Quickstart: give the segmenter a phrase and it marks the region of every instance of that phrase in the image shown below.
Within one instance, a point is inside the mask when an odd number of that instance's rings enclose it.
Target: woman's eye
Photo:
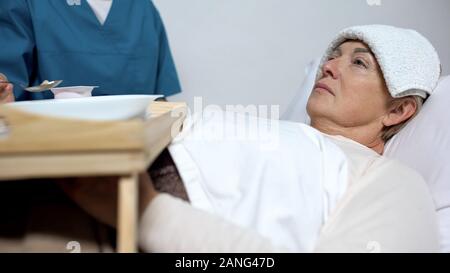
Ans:
[[[330,61],[336,59],[338,57],[336,53],[334,53],[330,55],[327,60]]]
[[[363,61],[359,59],[355,59],[354,64],[355,64],[359,66],[363,66],[361,67],[367,68],[367,66],[364,61]]]

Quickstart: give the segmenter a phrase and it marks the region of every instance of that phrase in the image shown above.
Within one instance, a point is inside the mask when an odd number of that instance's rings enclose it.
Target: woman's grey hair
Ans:
[[[391,104],[396,103],[407,98],[412,98],[415,100],[416,104],[416,110],[414,114],[408,119],[404,121],[403,122],[392,126],[386,127],[382,130],[381,135],[382,140],[386,143],[412,120],[420,111],[421,110],[424,103],[424,99],[422,97],[413,95],[415,96],[411,96],[400,98],[394,99],[390,102]]]

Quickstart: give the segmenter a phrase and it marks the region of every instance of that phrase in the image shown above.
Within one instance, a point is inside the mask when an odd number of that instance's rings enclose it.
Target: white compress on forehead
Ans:
[[[437,84],[440,74],[440,61],[437,52],[428,40],[414,30],[402,29],[390,26],[380,25],[368,25],[347,28],[340,32],[331,43],[321,61],[320,67],[322,67],[332,52],[340,45],[348,40],[356,40],[361,41],[367,45],[371,50],[379,65],[386,82],[389,91],[392,97],[402,97],[412,95],[417,95],[424,98],[431,94]],[[321,69],[319,69],[317,75],[317,80],[321,75]]]

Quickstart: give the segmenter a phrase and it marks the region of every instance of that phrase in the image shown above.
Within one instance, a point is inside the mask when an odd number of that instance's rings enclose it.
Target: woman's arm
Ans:
[[[253,231],[240,227],[209,213],[194,208],[184,201],[166,194],[158,194],[150,203],[142,215],[139,230],[139,243],[141,248],[146,252],[169,253],[179,252],[188,253],[225,253],[259,253],[286,252],[288,250],[274,246],[271,241]]]

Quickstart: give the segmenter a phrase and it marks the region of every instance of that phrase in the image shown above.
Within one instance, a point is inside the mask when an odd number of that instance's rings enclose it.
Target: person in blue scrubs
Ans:
[[[181,89],[162,20],[151,0],[113,0],[106,21],[101,22],[88,0],[0,0],[0,71],[5,75],[0,75],[0,104],[18,100],[52,99],[53,95],[50,91],[39,93],[31,93],[24,91],[20,85],[31,86],[37,85],[46,80],[63,80],[62,86],[92,85],[100,87],[94,90],[93,95],[146,94],[161,94],[166,97],[178,93]],[[17,250],[23,236],[29,232],[28,227],[32,226],[38,229],[40,234],[51,233],[54,237],[83,238],[85,224],[92,227],[92,219],[77,211],[53,181],[40,181],[2,182],[0,186],[0,213],[4,219],[0,225],[0,242],[11,242]],[[75,231],[70,224],[57,225],[57,229],[48,221],[42,220],[35,213],[42,206],[46,207],[44,219],[56,219],[61,216],[57,213],[63,210],[65,218],[64,223],[73,223],[79,227]],[[31,249],[41,249],[40,239]],[[58,251],[62,247],[57,244],[50,252]],[[9,249],[2,243],[0,247],[0,252]],[[104,229],[94,224],[96,232]],[[53,239],[49,239],[45,242],[51,245]]]
[[[99,21],[87,0],[0,0],[0,35],[1,39],[0,60],[0,70],[14,85],[14,93],[16,101],[54,98],[50,91],[39,93],[31,93],[24,91],[20,84],[27,86],[37,85],[46,80],[63,80],[62,86],[76,86],[81,85],[100,86],[92,92],[94,96],[128,94],[161,94],[167,97],[181,91],[177,74],[170,50],[164,26],[158,11],[150,0],[113,0],[111,8],[104,24]]]

